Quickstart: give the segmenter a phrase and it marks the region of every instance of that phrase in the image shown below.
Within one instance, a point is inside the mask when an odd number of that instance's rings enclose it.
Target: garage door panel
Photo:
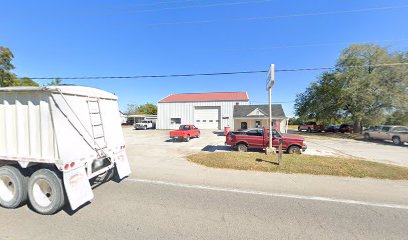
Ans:
[[[219,127],[219,109],[217,108],[203,108],[205,109],[196,108],[194,114],[195,124],[198,128],[203,129],[218,129]]]

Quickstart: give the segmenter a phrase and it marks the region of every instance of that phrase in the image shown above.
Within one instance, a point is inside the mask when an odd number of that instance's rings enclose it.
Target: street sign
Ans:
[[[273,88],[271,87],[273,86],[275,81],[274,70],[274,64],[271,64],[267,75],[266,82],[266,89],[269,90],[269,88]]]

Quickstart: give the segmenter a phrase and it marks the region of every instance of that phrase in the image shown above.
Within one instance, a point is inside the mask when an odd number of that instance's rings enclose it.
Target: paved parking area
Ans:
[[[314,155],[337,156],[360,158],[378,162],[408,167],[408,145],[398,146],[394,145],[392,142],[380,141],[369,141],[345,139],[327,139],[315,137],[311,134],[310,136],[304,136],[308,146],[308,150],[304,153]]]
[[[149,159],[149,167],[152,164],[166,164],[165,159],[163,162],[163,156],[167,156],[168,159],[177,159],[182,160],[185,156],[202,151],[214,152],[217,151],[229,151],[232,149],[228,146],[224,146],[225,138],[221,132],[216,132],[208,130],[202,130],[201,137],[197,139],[193,139],[189,142],[172,142],[168,140],[169,130],[134,130],[129,127],[125,127],[124,132],[127,145],[137,145],[137,149],[144,149],[144,151],[138,151],[136,154]],[[365,141],[315,137],[311,133],[309,137],[304,135],[308,148],[304,154],[330,156],[338,156],[360,158],[378,162],[408,167],[408,145],[400,146],[394,146],[391,142],[377,141]],[[187,161],[176,161],[180,164]],[[168,160],[172,162],[172,166],[175,166],[173,160]],[[128,149],[128,151],[134,151],[135,149]]]

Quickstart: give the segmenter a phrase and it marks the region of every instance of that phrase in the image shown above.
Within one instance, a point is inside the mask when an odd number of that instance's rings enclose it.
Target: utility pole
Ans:
[[[275,69],[274,68],[274,64],[271,64],[267,75],[266,83],[266,87],[269,94],[269,145],[267,149],[266,150],[266,154],[274,154],[276,153],[276,149],[272,146],[272,142],[273,138],[272,134],[273,130],[272,129],[273,125],[272,118],[272,88],[274,84],[275,81],[274,76]]]

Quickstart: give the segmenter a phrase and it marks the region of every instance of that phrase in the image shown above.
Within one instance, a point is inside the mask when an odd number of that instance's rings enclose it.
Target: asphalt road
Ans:
[[[186,161],[183,156],[195,152],[224,150],[218,145],[222,138],[211,132],[203,132],[201,139],[193,139],[188,143],[174,143],[166,141],[167,132],[159,131],[135,131],[124,129],[128,155],[133,173],[130,178],[118,184],[113,182],[104,184],[94,189],[95,197],[91,203],[74,212],[67,209],[52,216],[42,216],[32,211],[26,206],[14,210],[0,209],[0,239],[71,239],[232,239],[408,239],[408,181],[395,181],[286,174],[275,174],[206,168]]]
[[[233,192],[149,183],[127,181],[120,184],[109,183],[95,189],[96,199],[89,205],[72,215],[62,212],[52,216],[43,216],[36,214],[25,207],[15,210],[0,210],[0,234],[3,239],[42,239],[184,239],[347,239],[406,239],[408,235],[408,209],[399,209],[332,202],[269,196],[249,193]]]

